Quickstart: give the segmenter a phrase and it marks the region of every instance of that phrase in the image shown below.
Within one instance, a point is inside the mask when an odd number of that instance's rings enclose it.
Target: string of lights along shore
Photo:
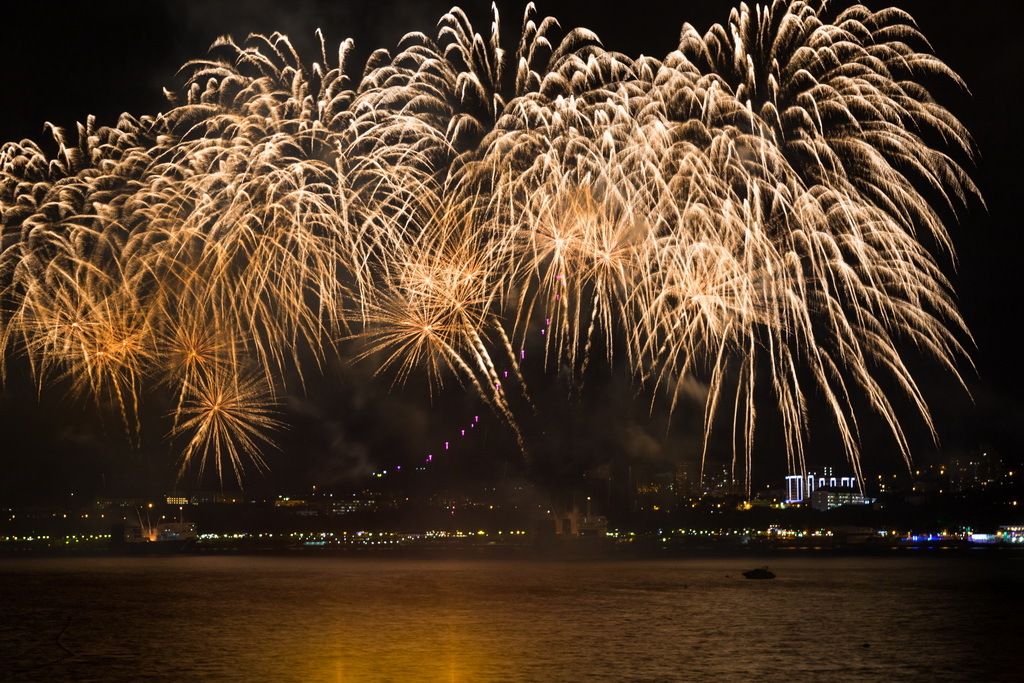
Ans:
[[[958,381],[970,339],[945,273],[955,259],[947,227],[979,194],[967,172],[975,155],[969,131],[930,94],[963,86],[904,11],[838,3],[779,1],[739,5],[706,31],[684,23],[677,48],[662,57],[623,55],[586,28],[563,26],[533,5],[476,27],[458,7],[441,17],[434,35],[415,32],[353,64],[353,41],[326,42],[316,54],[298,54],[285,34],[224,37],[184,68],[163,114],[127,113],[104,127],[91,118],[72,129],[48,128],[52,140],[7,142],[0,152],[0,363],[27,362],[42,391],[64,385],[120,414],[130,439],[144,429],[161,428],[181,447],[181,471],[211,466],[242,481],[245,466],[265,467],[261,454],[282,427],[280,405],[286,381],[302,385],[336,358],[373,367],[380,382],[422,382],[425,396],[452,382],[477,395],[530,458],[530,435],[520,427],[523,410],[536,410],[522,364],[529,362],[568,387],[598,363],[627,373],[644,399],[674,412],[693,381],[705,386],[703,439],[726,424],[749,485],[757,423],[769,414],[780,426],[789,472],[804,472],[811,397],[827,406],[824,422],[839,435],[855,477],[861,481],[859,425],[864,405],[888,427],[899,450],[910,459],[903,420],[932,420],[906,355],[924,356]],[[148,426],[139,409],[155,390],[174,395],[168,425]]]

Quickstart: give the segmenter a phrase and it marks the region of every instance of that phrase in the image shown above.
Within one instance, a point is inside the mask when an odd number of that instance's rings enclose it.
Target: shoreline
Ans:
[[[641,560],[729,557],[772,558],[815,556],[859,557],[958,556],[997,556],[1024,559],[1024,547],[1017,544],[924,543],[817,546],[715,543],[692,545],[679,544],[667,547],[650,544],[621,544],[598,539],[514,544],[480,544],[464,543],[434,544],[398,543],[382,546],[330,544],[315,545],[249,542],[221,543],[199,542],[181,551],[150,551],[112,546],[107,544],[43,545],[28,543],[16,545],[0,544],[0,559],[67,558],[207,557],[244,556],[398,559],[591,560]]]

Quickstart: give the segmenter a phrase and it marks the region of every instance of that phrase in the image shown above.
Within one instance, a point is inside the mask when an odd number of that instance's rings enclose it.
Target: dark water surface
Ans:
[[[1024,680],[1024,633],[1019,616],[1024,600],[1024,560],[995,553],[972,556],[882,557],[788,557],[769,560],[777,580],[747,581],[739,573],[761,562],[743,558],[636,561],[402,560],[325,557],[40,558],[0,560],[0,679],[34,681],[178,680],[313,681],[1015,681]]]

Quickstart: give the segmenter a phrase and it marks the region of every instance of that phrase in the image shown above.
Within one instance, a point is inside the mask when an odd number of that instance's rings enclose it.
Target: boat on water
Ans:
[[[193,545],[198,537],[195,522],[164,522],[151,526],[139,525],[122,527],[120,534],[111,534],[116,548],[134,553],[153,554],[159,554],[183,552]]]
[[[743,572],[743,576],[748,579],[772,579],[777,578],[775,574],[769,570],[767,566],[763,566],[755,569]]]

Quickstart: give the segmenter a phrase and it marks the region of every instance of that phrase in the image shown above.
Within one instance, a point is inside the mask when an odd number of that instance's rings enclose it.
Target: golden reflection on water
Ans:
[[[446,623],[432,628],[422,629],[403,629],[383,633],[371,631],[357,633],[350,630],[338,642],[329,667],[339,682],[360,682],[373,680],[428,681],[459,683],[492,679],[481,664],[487,655],[478,637],[473,637],[473,630],[464,624]],[[321,680],[321,676],[314,674],[313,679]],[[505,652],[505,658],[513,654]]]
[[[745,581],[739,572],[765,562],[752,557],[602,562],[367,561],[336,558],[204,557],[117,559],[83,558],[0,562],[0,680],[61,680],[260,681],[459,682],[823,680],[864,681],[892,680],[932,682],[937,671],[954,680],[1020,680],[1018,616],[1023,609],[1024,562],[990,555],[847,557],[822,554],[770,558],[775,581]],[[826,621],[807,617],[835,607],[843,617]]]
[[[520,647],[509,647],[508,633],[503,633],[509,622],[508,605],[494,605],[494,596],[466,590],[450,580],[450,572],[439,564],[431,571],[400,571],[390,576],[388,581],[378,581],[376,586],[354,585],[344,581],[334,586],[320,586],[323,591],[310,606],[290,613],[303,616],[301,625],[285,619],[272,629],[258,627],[250,634],[256,638],[273,633],[277,637],[260,644],[264,651],[263,662],[273,662],[275,680],[330,681],[345,682],[388,681],[468,682],[517,679],[522,655]],[[286,589],[266,598],[283,617],[291,597]],[[311,593],[303,588],[294,595],[308,601]],[[520,621],[519,636],[531,640]],[[492,609],[479,609],[490,602]]]

